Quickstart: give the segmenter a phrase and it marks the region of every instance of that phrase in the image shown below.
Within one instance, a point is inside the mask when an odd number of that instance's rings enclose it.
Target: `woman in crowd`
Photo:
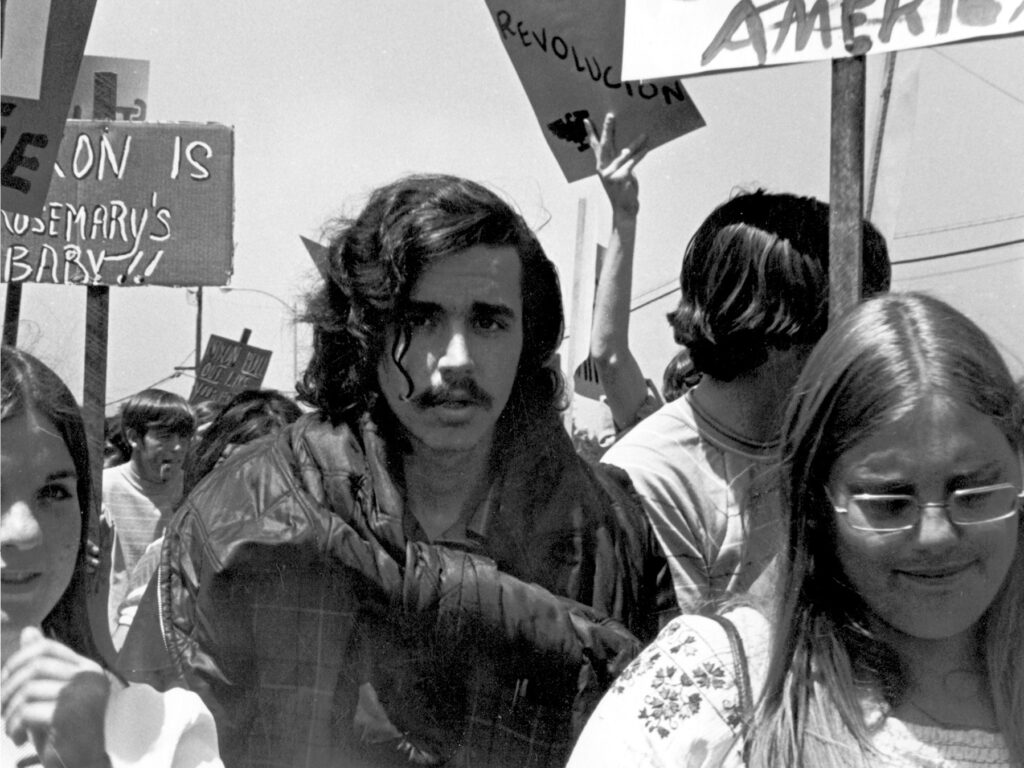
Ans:
[[[2,708],[4,765],[89,768],[109,766],[196,768],[221,766],[212,716],[194,693],[177,690],[162,694],[145,685],[126,685],[104,666],[91,634],[86,609],[86,534],[92,495],[86,437],[81,416],[68,388],[51,370],[25,352],[2,347],[2,520],[0,524],[0,584],[2,588]]]
[[[1021,524],[1024,397],[990,340],[972,321],[942,302],[922,295],[902,294],[871,299],[830,329],[809,358],[789,407],[783,447],[784,480],[791,517],[771,625],[752,607],[738,607],[715,616],[685,616],[671,623],[615,683],[584,730],[569,765],[740,766],[1024,766],[1024,528]]]
[[[260,437],[276,433],[284,427],[298,419],[302,412],[296,403],[276,390],[262,389],[244,391],[235,395],[217,414],[209,423],[187,458],[184,467],[184,497],[188,495],[197,483],[238,448]]]

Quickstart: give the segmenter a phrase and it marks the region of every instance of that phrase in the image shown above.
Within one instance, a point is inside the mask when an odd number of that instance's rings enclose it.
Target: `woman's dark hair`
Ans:
[[[725,382],[764,364],[770,348],[785,349],[796,344],[814,344],[826,330],[828,318],[829,268],[829,206],[814,198],[757,191],[737,195],[714,210],[700,226],[686,248],[680,275],[681,293],[679,308],[667,315],[677,342],[688,348],[697,370]],[[862,297],[888,291],[892,271],[883,237],[865,220],[862,231],[863,239]]]
[[[216,466],[228,447],[243,445],[263,436],[275,433],[301,416],[301,408],[290,399],[276,390],[252,390],[239,393],[228,402],[210,424],[199,441],[190,452],[185,462],[183,498],[188,495],[192,488]]]
[[[120,413],[105,417],[104,430],[104,467],[115,466],[128,462],[131,457],[132,449],[125,436],[122,426]]]
[[[411,330],[404,313],[412,290],[420,276],[438,259],[474,246],[513,247],[521,257],[521,285],[523,304],[523,347],[510,400],[498,424],[521,425],[541,416],[554,415],[563,404],[563,381],[553,359],[563,333],[563,312],[557,272],[523,218],[493,192],[472,181],[448,175],[412,175],[375,190],[355,220],[339,219],[332,225],[325,283],[309,298],[304,319],[314,325],[313,355],[298,388],[299,397],[327,414],[333,422],[352,421],[378,404],[377,366],[383,354],[391,354],[401,370],[401,353]],[[395,348],[385,350],[387,334],[397,324]]]
[[[63,594],[41,624],[45,635],[63,643],[76,652],[105,666],[105,662],[94,641],[87,609],[87,589],[86,552],[92,498],[92,489],[88,445],[83,421],[78,405],[66,385],[52,370],[30,354],[5,345],[0,352],[0,377],[2,381],[2,405],[0,409],[0,423],[33,410],[48,420],[56,427],[71,456],[77,477],[77,492],[80,509],[81,530],[73,575]]]

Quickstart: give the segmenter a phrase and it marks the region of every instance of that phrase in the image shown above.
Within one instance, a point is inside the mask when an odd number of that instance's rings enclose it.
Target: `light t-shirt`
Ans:
[[[699,612],[708,600],[750,591],[785,541],[774,444],[753,441],[727,430],[697,408],[692,391],[659,409],[616,442],[603,457],[602,462],[618,466],[628,473],[666,556],[681,612]]]
[[[179,469],[164,483],[149,483],[138,475],[130,462],[103,471],[103,503],[101,522],[104,545],[110,549],[111,566],[109,583],[108,610],[109,628],[112,634],[116,628],[120,606],[128,591],[130,575],[150,544],[162,535],[167,522],[181,499],[183,488],[183,474]]]

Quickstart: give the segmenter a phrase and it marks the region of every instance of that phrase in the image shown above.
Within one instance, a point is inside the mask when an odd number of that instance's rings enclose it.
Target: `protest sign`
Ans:
[[[241,341],[234,341],[214,334],[210,335],[205,352],[196,373],[196,378],[189,400],[194,404],[204,401],[212,401],[224,405],[235,395],[241,392],[260,388],[269,365],[272,351],[250,346],[246,343],[249,335],[245,332]]]
[[[188,123],[151,124],[123,122],[69,121],[46,204],[36,217],[2,211],[3,248],[0,275],[2,281],[117,286],[158,285],[226,285],[232,271],[233,235],[233,129],[223,125]]]
[[[570,0],[486,0],[498,33],[525,89],[545,137],[567,180],[575,181],[595,173],[595,161],[589,148],[583,118],[589,118],[599,132],[607,111],[616,114],[616,133],[623,146],[642,132],[648,134],[651,149],[705,125],[700,113],[679,81],[671,78],[638,83],[623,82],[620,72],[624,10],[624,0],[592,0],[584,4]]]
[[[87,55],[83,58],[69,110],[68,119],[145,121],[148,103],[149,64],[148,60],[91,56]]]
[[[757,67],[917,48],[981,37],[1002,36],[1024,32],[1024,1],[1016,0],[767,0],[626,0],[623,76],[628,79],[691,75],[719,70]]]
[[[69,106],[95,7],[95,0],[39,0],[33,2],[3,3],[2,47],[3,74],[0,116],[0,136],[2,207],[4,211],[38,216],[45,201]]]

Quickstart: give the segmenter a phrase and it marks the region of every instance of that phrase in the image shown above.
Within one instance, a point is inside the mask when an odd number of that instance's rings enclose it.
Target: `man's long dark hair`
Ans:
[[[523,345],[511,398],[498,424],[511,429],[523,428],[541,418],[554,416],[563,405],[563,384],[554,356],[563,334],[563,312],[557,272],[523,218],[495,193],[472,181],[448,175],[410,175],[375,190],[356,219],[338,219],[331,225],[327,279],[309,298],[304,319],[314,325],[313,356],[297,388],[300,398],[320,409],[334,423],[353,422],[379,403],[377,367],[383,353],[395,355],[404,345],[385,350],[388,330],[396,322],[399,340],[409,338],[404,312],[414,285],[427,268],[439,258],[476,246],[513,246],[522,260]]]

